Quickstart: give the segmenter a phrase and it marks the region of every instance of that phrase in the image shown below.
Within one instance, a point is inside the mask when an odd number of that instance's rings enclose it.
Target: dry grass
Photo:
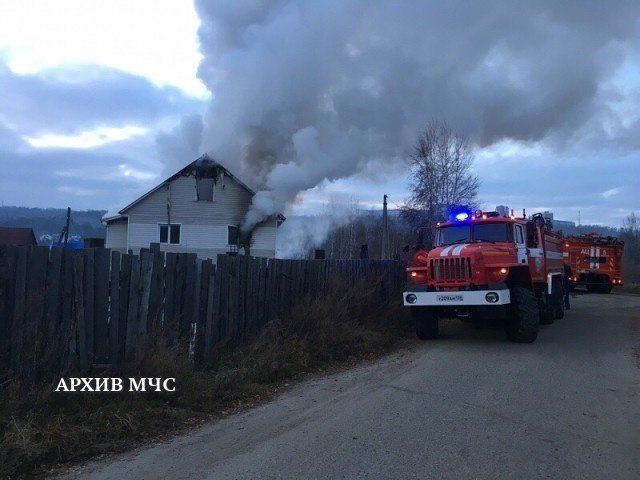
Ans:
[[[176,377],[176,392],[116,393],[55,393],[55,385],[48,385],[27,394],[18,394],[16,385],[5,385],[0,410],[0,479],[41,477],[57,465],[74,463],[103,453],[119,452],[168,434],[173,434],[206,420],[228,414],[273,397],[282,381],[303,377],[307,374],[388,352],[404,336],[410,335],[410,322],[400,302],[389,304],[380,301],[380,283],[363,282],[349,291],[336,284],[327,297],[303,302],[288,316],[267,326],[255,340],[207,368],[194,369],[179,346],[169,348],[161,338],[151,341],[116,372],[107,372],[110,377]]]

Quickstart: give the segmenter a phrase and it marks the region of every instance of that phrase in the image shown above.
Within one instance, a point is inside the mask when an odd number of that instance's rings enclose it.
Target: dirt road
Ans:
[[[274,402],[205,427],[189,435],[113,459],[89,465],[72,478],[107,479],[334,479],[359,478],[374,479],[475,478],[480,479],[565,478],[640,479],[640,295],[578,295],[565,319],[543,328],[537,342],[531,345],[509,344],[500,330],[447,321],[442,329],[444,338],[420,344],[375,363],[298,385]]]

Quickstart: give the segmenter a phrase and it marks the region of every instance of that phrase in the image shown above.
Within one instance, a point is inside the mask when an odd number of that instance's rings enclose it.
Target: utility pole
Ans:
[[[66,221],[59,238],[58,241],[58,246],[62,245],[66,247],[68,242],[69,231],[70,223],[71,209],[69,206],[67,209]]]
[[[389,259],[390,255],[389,236],[388,225],[388,221],[387,200],[388,196],[385,194],[383,198],[383,210],[382,229],[381,252],[381,259],[385,260]]]

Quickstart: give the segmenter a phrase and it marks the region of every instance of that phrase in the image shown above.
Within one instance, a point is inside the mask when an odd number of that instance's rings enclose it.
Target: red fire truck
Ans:
[[[497,212],[460,211],[452,213],[449,221],[437,225],[434,249],[428,250],[421,245],[416,246],[411,265],[407,270],[411,285],[403,294],[404,305],[410,307],[415,320],[417,336],[422,339],[438,337],[439,318],[446,317],[470,320],[486,317],[492,318],[503,317],[508,338],[513,342],[532,343],[537,337],[540,323],[548,324],[564,316],[563,289],[564,276],[563,251],[564,242],[561,236],[551,231],[550,224],[539,213],[529,219],[510,216],[502,216]]]
[[[577,286],[585,286],[588,292],[610,293],[613,286],[622,286],[622,259],[624,242],[610,236],[604,237],[592,233],[578,236],[569,236],[565,242],[565,259],[572,269],[572,276],[568,285],[573,289]]]

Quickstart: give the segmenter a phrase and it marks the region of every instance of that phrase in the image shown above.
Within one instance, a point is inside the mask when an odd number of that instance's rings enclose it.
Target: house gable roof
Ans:
[[[5,246],[12,245],[16,246],[31,245],[38,245],[32,228],[6,227],[0,227],[0,245]]]
[[[255,191],[248,186],[236,176],[209,155],[205,153],[197,159],[187,165],[161,182],[156,186],[123,208],[115,215],[111,215],[103,217],[103,222],[110,222],[126,216],[126,212],[170,182],[179,177],[193,174],[197,175],[199,171],[214,168],[223,172],[227,176],[231,178],[252,196],[255,195]],[[281,214],[276,215],[282,222],[287,219]]]
[[[203,154],[202,156],[187,165],[160,183],[155,187],[120,210],[118,211],[118,215],[103,219],[106,220],[110,220],[122,215],[131,208],[161,188],[168,183],[181,176],[192,174],[195,174],[198,169],[210,167],[214,167],[221,170],[235,181],[253,196],[255,192],[243,182],[234,175],[225,167],[215,160],[208,154]]]

